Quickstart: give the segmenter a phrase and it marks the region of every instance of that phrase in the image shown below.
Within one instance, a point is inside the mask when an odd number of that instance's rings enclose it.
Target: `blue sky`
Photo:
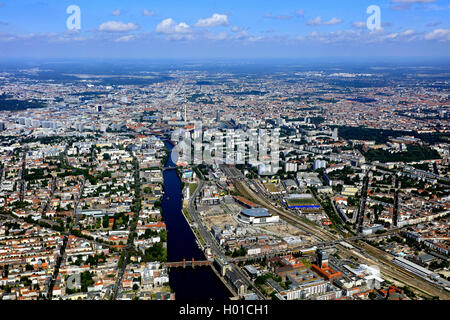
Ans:
[[[33,57],[37,58],[54,57],[169,58],[286,58],[341,56],[346,57],[403,56],[450,57],[450,0],[276,0],[229,0],[225,1],[187,0],[148,1],[142,0],[0,0],[0,57]],[[70,5],[78,5],[81,11],[81,27],[79,31],[68,30],[66,26],[67,15],[66,8]],[[367,30],[366,21],[369,16],[366,12],[368,5],[378,5],[381,10],[381,29],[373,31]]]

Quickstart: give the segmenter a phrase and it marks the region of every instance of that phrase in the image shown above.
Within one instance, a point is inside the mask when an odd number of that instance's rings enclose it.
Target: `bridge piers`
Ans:
[[[194,259],[187,261],[185,260],[187,259],[183,259],[183,261],[175,262],[168,262],[164,263],[165,266],[169,268],[177,268],[181,267],[183,268],[190,267],[195,268],[195,266],[211,266],[212,264],[212,262],[208,260],[200,261],[195,261]]]

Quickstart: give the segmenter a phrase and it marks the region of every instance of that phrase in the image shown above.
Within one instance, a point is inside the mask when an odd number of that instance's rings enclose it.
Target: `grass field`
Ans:
[[[270,193],[276,193],[280,192],[278,188],[272,183],[266,183],[264,184],[267,189]]]
[[[319,205],[319,203],[312,197],[310,198],[298,198],[286,199],[288,206],[306,206]]]
[[[189,189],[190,189],[189,191],[191,196],[192,196],[197,187],[198,184],[196,183],[193,183],[189,184]]]

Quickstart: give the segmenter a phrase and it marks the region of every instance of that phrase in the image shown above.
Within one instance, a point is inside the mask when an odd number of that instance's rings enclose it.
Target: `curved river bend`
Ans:
[[[182,197],[181,182],[177,174],[176,170],[167,170],[163,172],[164,182],[164,195],[162,201],[162,215],[167,228],[168,240],[167,247],[168,261],[182,261],[184,257],[187,260],[206,260],[204,253],[199,249],[194,235],[181,211],[182,207]],[[186,267],[185,269],[181,268],[174,268],[169,271],[169,280],[171,288],[175,291],[176,300],[228,300],[230,293],[226,287],[211,269],[210,267],[200,267],[192,268]],[[175,166],[170,157],[164,167],[171,167]],[[173,148],[168,142],[164,142],[169,150]]]

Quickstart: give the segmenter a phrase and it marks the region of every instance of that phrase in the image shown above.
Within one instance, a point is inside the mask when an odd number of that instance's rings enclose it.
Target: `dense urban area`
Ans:
[[[182,270],[212,270],[217,283],[231,300],[450,300],[449,245],[450,180],[449,163],[450,101],[447,71],[431,67],[367,67],[358,69],[335,66],[328,68],[291,66],[259,68],[180,65],[164,69],[122,70],[113,67],[81,69],[48,65],[36,67],[1,67],[0,80],[0,299],[10,300],[179,300],[171,275]],[[170,215],[181,215],[204,258],[178,252],[179,260],[170,259],[171,242],[180,235],[168,227]],[[186,150],[174,158],[172,150],[179,150],[175,135],[201,142],[200,153],[210,150],[210,155],[227,154],[224,162],[212,157],[199,162],[189,161]],[[268,131],[275,142],[264,158],[246,156],[235,162],[239,150],[250,151],[248,137],[259,138]],[[180,179],[181,210],[169,210],[168,184],[165,178],[170,171]],[[187,292],[201,289],[187,286]]]

